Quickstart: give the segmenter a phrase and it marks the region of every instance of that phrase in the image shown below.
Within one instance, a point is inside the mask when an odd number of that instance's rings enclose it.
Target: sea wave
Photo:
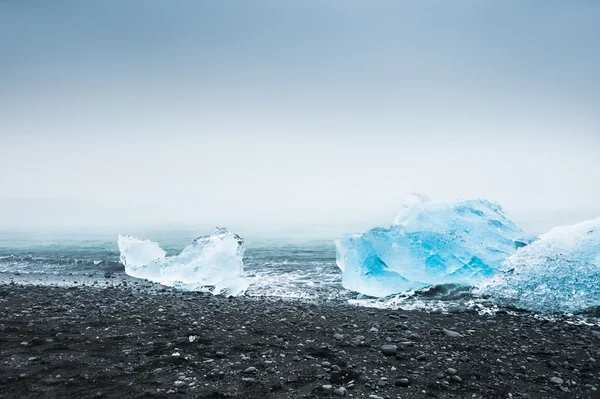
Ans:
[[[95,271],[106,272],[115,272],[122,271],[123,267],[120,262],[115,260],[63,257],[42,256],[27,254],[12,254],[0,256],[0,271],[4,272],[27,273],[50,273],[55,274],[56,272],[75,273],[87,273]]]

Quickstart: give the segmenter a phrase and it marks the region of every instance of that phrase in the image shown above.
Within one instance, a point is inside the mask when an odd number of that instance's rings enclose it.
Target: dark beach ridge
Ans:
[[[350,306],[341,302],[314,302],[242,297],[226,298],[203,293],[178,292],[144,283],[124,283],[106,288],[79,285],[67,287],[0,284],[0,398],[140,398],[144,397],[237,398],[319,398],[342,396],[366,398],[600,398],[600,326],[573,322],[565,317],[555,320],[547,320],[528,313],[516,314],[504,310],[484,316],[466,308],[448,313],[374,309]]]

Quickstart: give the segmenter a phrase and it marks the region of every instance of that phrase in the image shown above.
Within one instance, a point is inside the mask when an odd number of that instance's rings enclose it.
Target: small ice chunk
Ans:
[[[600,218],[570,226],[555,227],[531,244],[519,250],[504,262],[504,268],[508,271],[483,282],[481,288],[482,293],[489,294],[507,303],[520,308],[549,313],[559,312],[576,313],[600,307]]]
[[[138,278],[147,279],[155,282],[154,277],[160,275],[160,267],[165,261],[166,252],[155,242],[148,240],[140,240],[129,235],[118,235],[118,245],[120,253],[120,258],[121,262],[125,267],[126,274]]]
[[[129,235],[119,235],[118,240],[118,245],[120,252],[120,261],[126,266],[136,267],[150,264],[156,262],[162,262],[165,258],[166,252],[155,242],[148,240],[140,240]]]
[[[212,234],[200,237],[184,248],[179,255],[171,257],[165,257],[165,252],[154,242],[147,240],[143,241],[129,236],[119,236],[118,243],[121,254],[121,261],[125,266],[125,271],[129,275],[185,290],[203,290],[209,286],[214,287],[212,292],[216,294],[239,295],[243,294],[249,285],[244,276],[243,257],[245,250],[243,239],[225,228],[217,228]]]
[[[342,283],[345,288],[375,297],[381,297],[434,285],[451,283],[473,285],[486,277],[494,275],[501,267],[503,261],[520,247],[526,245],[530,241],[525,235],[504,213],[499,205],[486,200],[460,200],[452,202],[431,201],[426,196],[413,194],[406,199],[402,210],[390,228],[374,228],[362,234],[347,234],[336,240],[337,264],[343,272]]]

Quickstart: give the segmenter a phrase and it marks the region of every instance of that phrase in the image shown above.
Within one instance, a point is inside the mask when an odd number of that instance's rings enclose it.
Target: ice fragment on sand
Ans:
[[[508,273],[500,273],[490,280],[484,281],[481,288],[483,293],[489,294],[506,303],[520,308],[544,312],[565,312],[574,313],[600,307],[600,218],[570,226],[555,227],[528,246],[520,249],[503,263]]]
[[[210,286],[214,287],[213,292],[217,294],[240,295],[248,288],[248,283],[244,276],[243,263],[243,257],[245,249],[243,239],[225,228],[218,228],[211,234],[197,238],[178,255],[171,257],[165,257],[165,252],[155,243],[148,240],[142,241],[130,236],[119,236],[118,244],[121,255],[121,261],[125,266],[126,273],[131,276],[141,278],[186,290],[198,290]]]
[[[452,283],[472,285],[486,277],[494,275],[502,266],[502,262],[519,248],[530,241],[525,235],[503,212],[501,206],[486,200],[460,200],[452,202],[431,201],[426,196],[413,194],[408,197],[393,226],[386,228],[374,228],[362,234],[347,234],[336,240],[337,264],[343,272],[342,284],[345,288],[372,296],[381,297],[396,293],[418,289],[433,285]]]

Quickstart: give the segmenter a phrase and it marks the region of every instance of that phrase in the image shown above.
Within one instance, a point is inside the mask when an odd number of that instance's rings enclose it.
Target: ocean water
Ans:
[[[44,232],[23,232],[5,231],[0,233],[0,277],[5,281],[17,278],[21,281],[28,280],[50,284],[65,284],[72,281],[82,282],[108,278],[124,280],[128,279],[120,262],[117,244],[117,234],[75,231],[66,233]],[[246,251],[244,260],[245,270],[252,286],[246,295],[291,298],[322,299],[341,299],[352,296],[341,286],[341,273],[335,262],[335,249],[333,240],[283,237],[275,238],[254,237],[246,240]],[[187,231],[152,231],[138,236],[158,242],[171,255],[177,254],[197,236]]]

